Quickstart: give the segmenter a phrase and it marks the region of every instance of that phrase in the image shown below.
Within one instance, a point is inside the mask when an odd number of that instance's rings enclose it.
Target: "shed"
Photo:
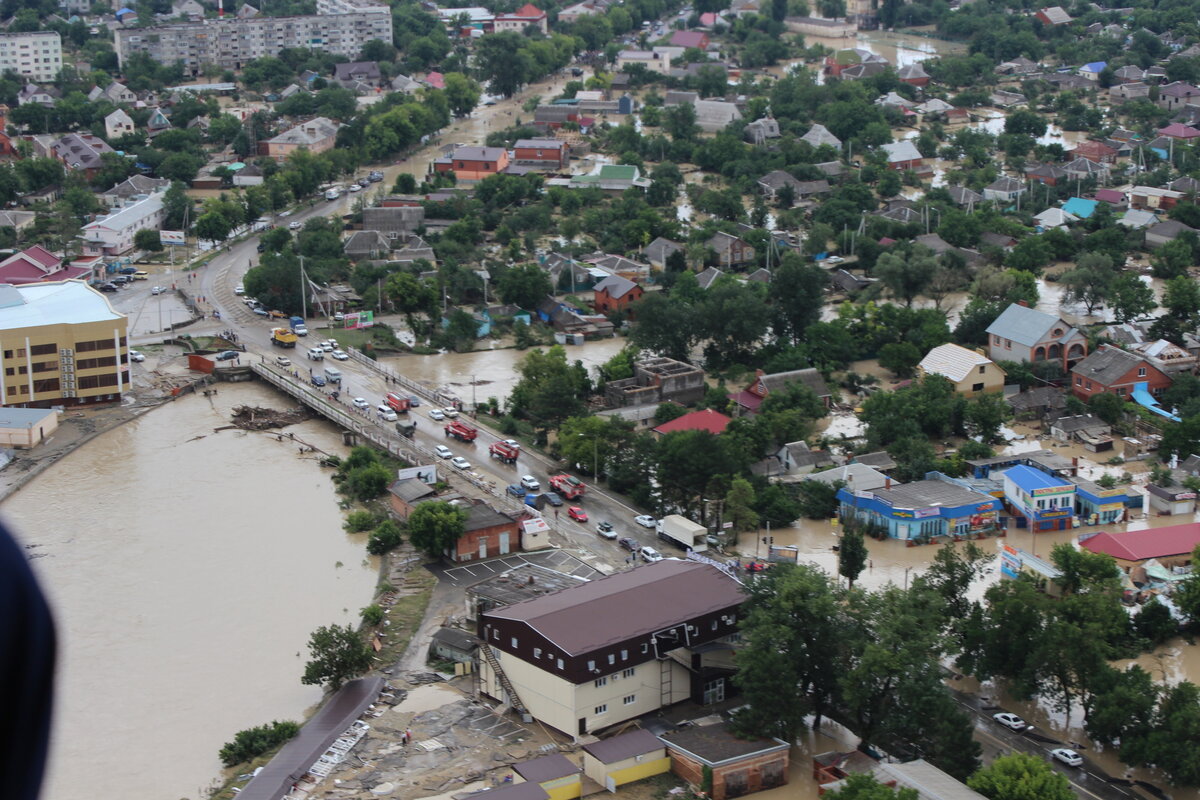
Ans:
[[[429,654],[431,658],[439,658],[466,664],[472,663],[478,648],[478,639],[468,632],[453,628],[441,627],[433,634],[429,648]]]
[[[30,408],[0,407],[0,447],[20,449],[30,449],[42,443],[54,433],[58,426],[57,412],[52,409]]]
[[[711,800],[723,800],[784,785],[788,782],[789,744],[777,738],[761,739],[740,739],[733,734],[727,722],[710,725],[699,725],[674,731],[659,737],[666,745],[673,773],[698,787],[706,782],[706,766],[711,772]]]
[[[581,768],[561,754],[556,753],[513,765],[514,783],[518,784],[527,782],[539,785],[547,794],[550,800],[573,800],[582,796]]]
[[[613,793],[618,786],[670,771],[670,763],[664,743],[656,736],[648,731],[639,729],[583,746],[583,770],[585,775]]]

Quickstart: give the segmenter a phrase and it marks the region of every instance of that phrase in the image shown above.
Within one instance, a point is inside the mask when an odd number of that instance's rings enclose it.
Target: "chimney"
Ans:
[[[890,490],[891,488],[891,478],[886,476],[885,481],[885,490]]]
[[[1019,306],[1028,308],[1029,306],[1027,301],[1023,300],[1018,300],[1017,303]]]
[[[532,585],[535,583],[535,579],[533,575],[529,575],[527,582],[527,585]]]

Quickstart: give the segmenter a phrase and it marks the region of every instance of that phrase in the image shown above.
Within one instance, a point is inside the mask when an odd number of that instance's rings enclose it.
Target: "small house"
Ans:
[[[0,447],[15,449],[31,449],[47,441],[54,433],[58,426],[58,413],[54,409],[7,407],[0,407]]]
[[[916,170],[924,164],[924,158],[910,140],[904,140],[899,142],[888,143],[881,146],[887,157],[888,168],[897,171]]]
[[[916,368],[920,376],[939,375],[953,383],[956,393],[970,397],[989,392],[1002,391],[1006,373],[990,359],[981,353],[952,343],[947,343],[934,348],[924,357]]]
[[[713,800],[724,800],[784,785],[788,782],[789,744],[781,739],[746,739],[735,736],[728,722],[706,725],[694,725],[664,734],[660,738],[665,744],[674,774],[696,786],[712,784],[708,796]]]
[[[539,785],[547,794],[550,800],[574,800],[582,795],[581,767],[577,765],[558,752],[513,765],[514,783],[533,783]]]
[[[582,762],[584,775],[612,792],[619,786],[669,771],[671,762],[667,756],[665,743],[647,730],[636,729],[632,731],[582,745]]]
[[[1002,176],[984,188],[983,195],[985,199],[1007,203],[1013,202],[1026,191],[1026,185],[1021,181],[1008,176]]]
[[[1146,383],[1149,394],[1157,396],[1173,382],[1168,375],[1152,365],[1143,357],[1111,345],[1105,345],[1082,360],[1072,368],[1072,390],[1076,397],[1086,402],[1094,395],[1102,393],[1112,393],[1124,399],[1131,399],[1135,384]]]
[[[628,309],[633,304],[642,298],[645,290],[635,282],[617,275],[611,275],[597,283],[594,288],[594,296],[593,305],[597,313],[608,314]]]
[[[479,644],[477,638],[471,633],[454,628],[441,627],[432,635],[429,647],[429,658],[434,659],[441,659],[458,663],[469,664],[473,663],[477,653]]]

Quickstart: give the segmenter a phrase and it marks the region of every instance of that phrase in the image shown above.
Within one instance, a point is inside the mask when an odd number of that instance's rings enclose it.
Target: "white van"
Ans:
[[[324,195],[325,199],[330,201],[337,200],[341,195],[340,190],[336,188],[332,188],[327,190]]]
[[[324,373],[327,380],[332,383],[336,383],[340,385],[342,378],[340,371],[336,368],[327,366],[324,370]]]
[[[321,361],[324,359],[324,350],[319,347],[308,348],[307,354],[308,360]]]

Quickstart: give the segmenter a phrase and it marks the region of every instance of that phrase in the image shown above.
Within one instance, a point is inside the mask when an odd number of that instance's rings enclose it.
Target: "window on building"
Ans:
[[[596,664],[594,660],[587,660],[587,669],[590,671],[594,671],[596,668]]]
[[[616,660],[615,654],[609,654],[607,658],[608,658],[608,663],[610,666],[615,664],[615,660]]]
[[[626,678],[630,678],[634,676],[636,668],[628,668],[622,671],[622,677]]]
[[[597,689],[606,685],[607,685],[608,679],[607,677],[602,677],[594,680],[594,685]]]
[[[628,695],[623,698],[623,704],[628,705],[633,704],[636,700],[636,695]]]
[[[58,349],[57,345],[53,343],[32,346],[30,349],[30,354],[34,356],[43,355],[48,355],[57,353]]]
[[[1081,386],[1082,384],[1082,378],[1078,376],[1076,376],[1075,381],[1075,385],[1077,386]]]
[[[972,392],[979,392],[984,390],[984,383],[977,383],[972,385]]]
[[[1092,390],[1093,386],[1091,381],[1086,381],[1085,387],[1088,391]]]
[[[1138,372],[1138,377],[1145,377],[1147,373],[1147,371],[1145,367],[1139,367]]]
[[[607,712],[607,704],[602,704],[594,707],[594,714],[599,715],[603,714]]]
[[[518,639],[515,637],[511,637],[511,647],[515,649],[518,648]]]
[[[980,375],[981,374],[985,374],[986,372],[986,365],[980,365],[978,369]]]
[[[564,664],[563,659],[559,658],[556,663],[557,667],[560,671],[564,669]]]
[[[4,350],[4,358],[7,359],[16,357],[21,358],[25,357],[26,353],[24,348],[16,350]]]
[[[542,652],[541,648],[534,647],[533,652],[533,658],[537,659],[541,657]]]
[[[1007,339],[1005,339],[1005,345],[1006,349],[1011,349],[1012,344],[1011,340]]]
[[[620,652],[620,656],[622,661],[628,660],[628,650],[623,648]]]

